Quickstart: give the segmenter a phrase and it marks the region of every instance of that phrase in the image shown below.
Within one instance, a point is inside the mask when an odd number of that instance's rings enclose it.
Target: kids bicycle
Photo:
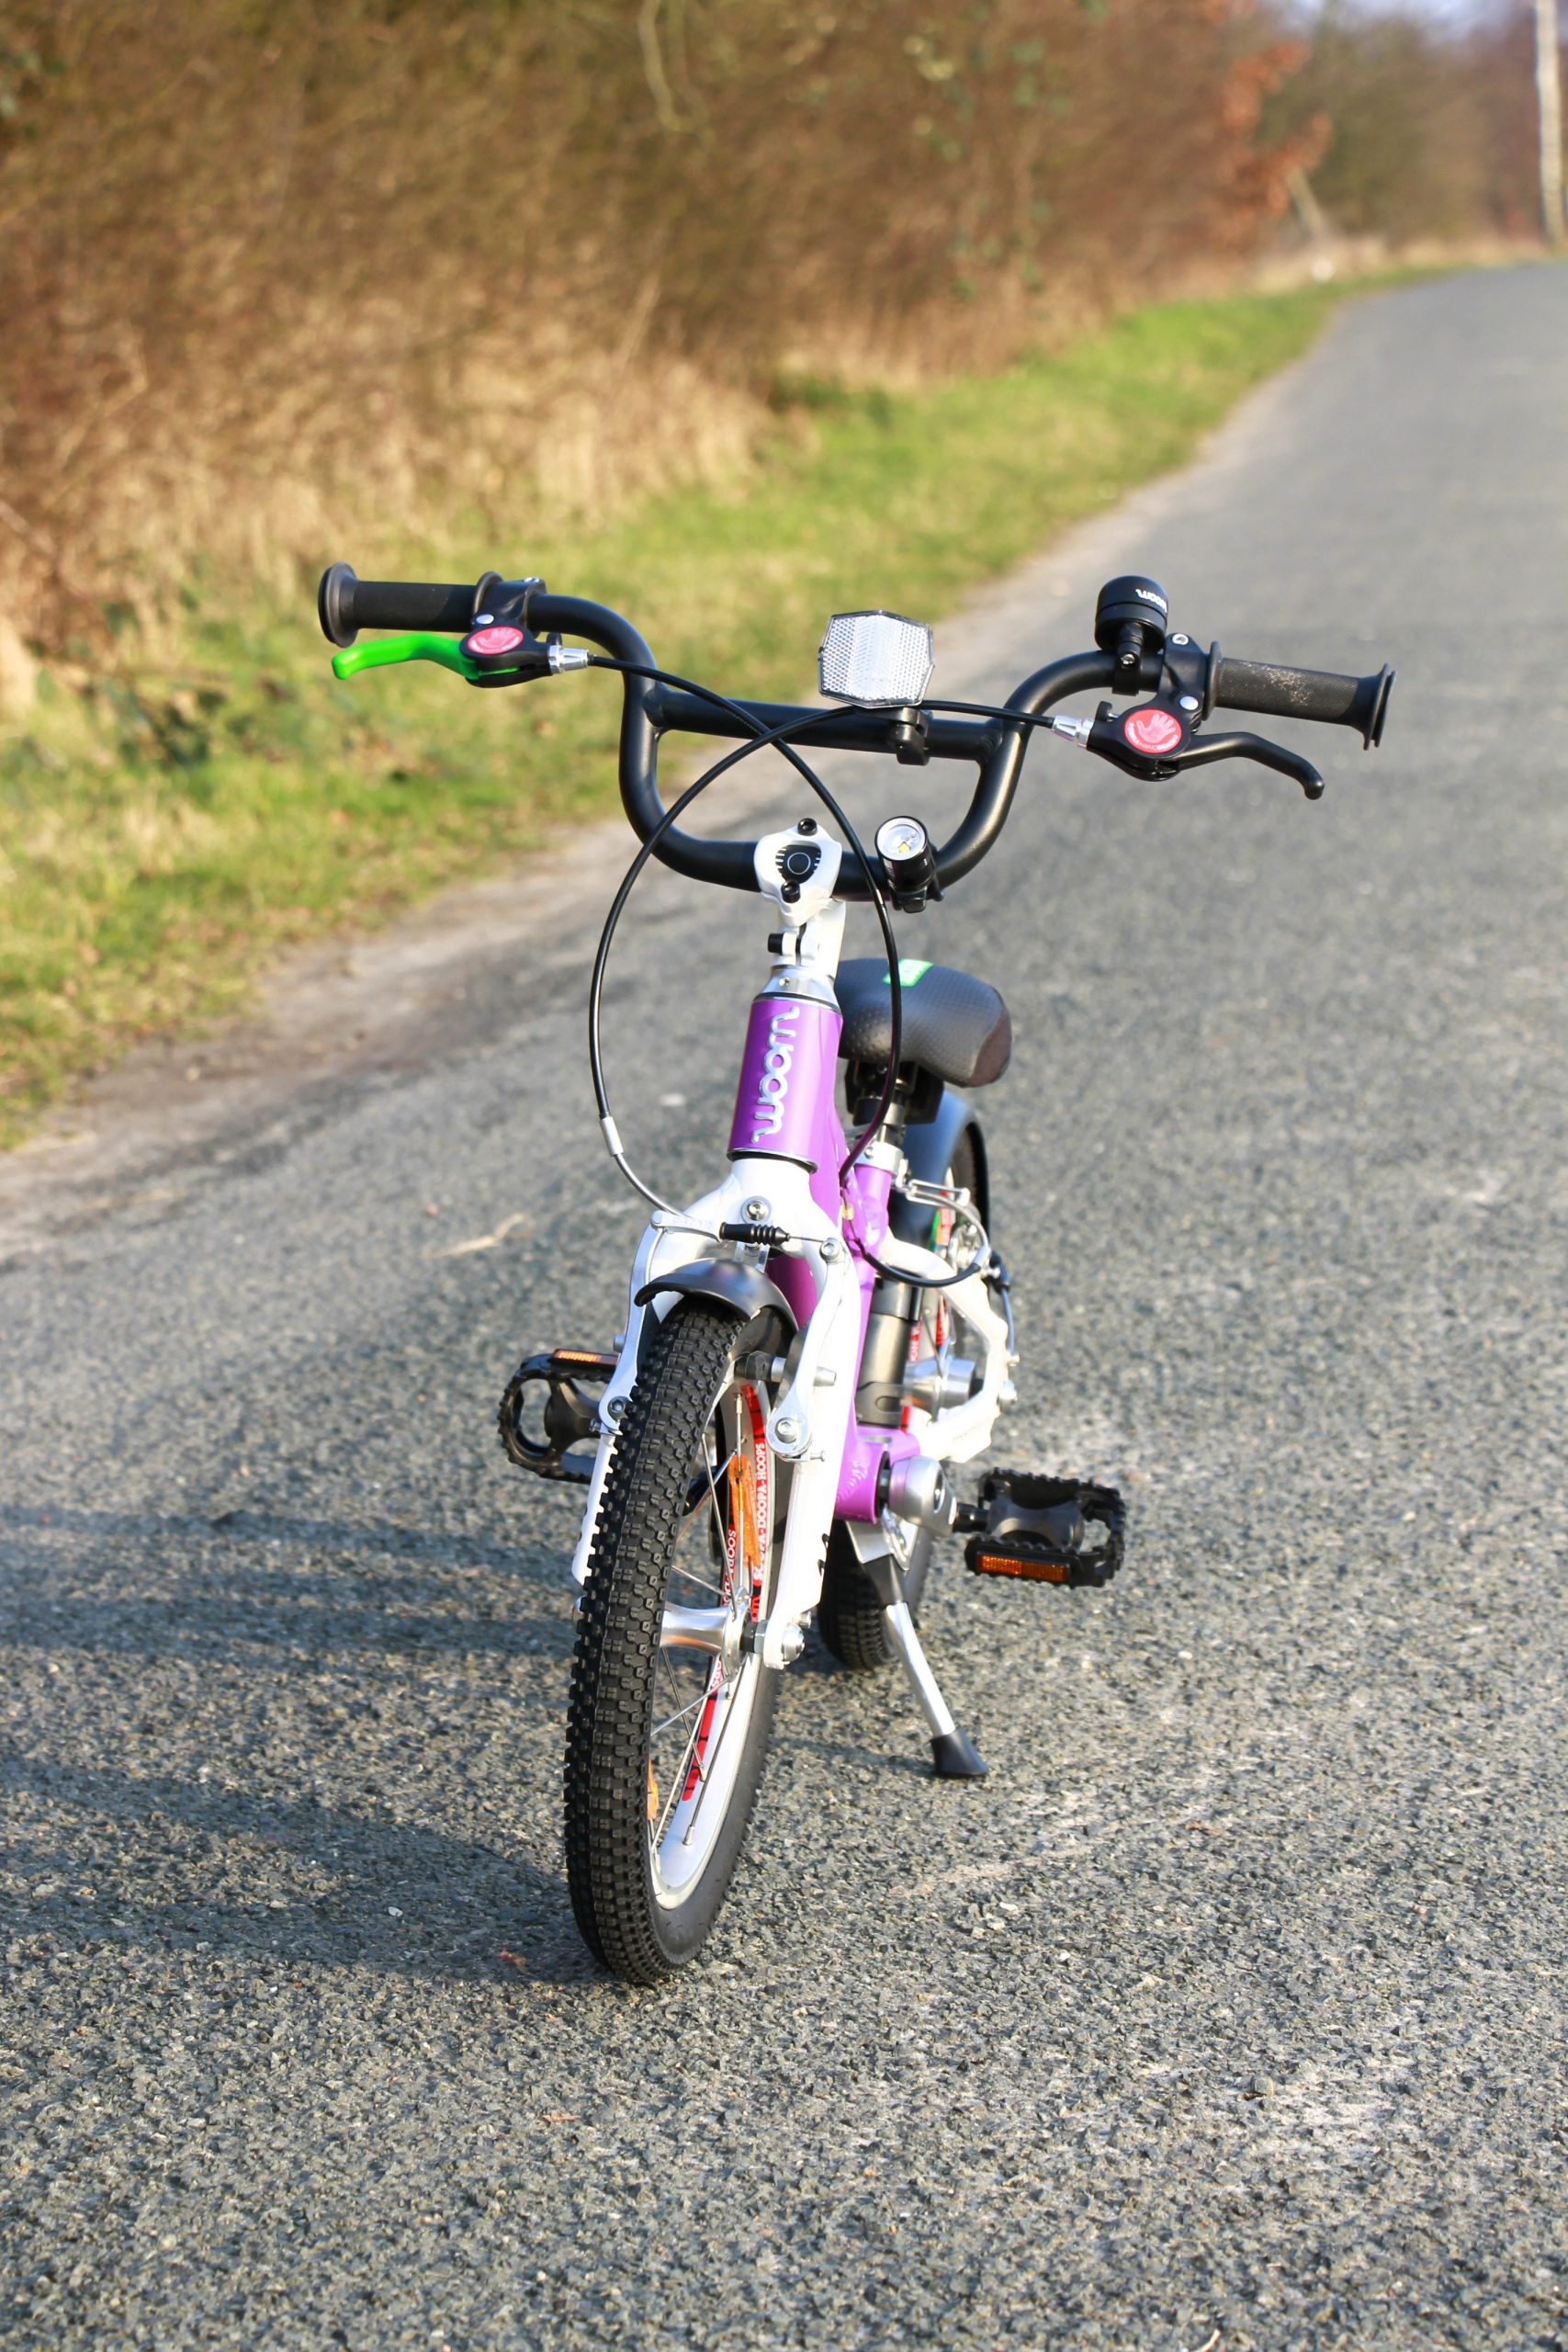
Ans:
[[[338,563],[321,580],[318,609],[337,673],[430,660],[488,689],[593,667],[621,677],[620,795],[642,845],[610,908],[590,984],[588,1057],[608,1151],[651,1210],[630,1271],[626,1327],[612,1351],[565,1346],[525,1360],[502,1398],[500,1434],[513,1462],[584,1493],[573,1567],[580,1613],[564,1760],[566,1849],[573,1911],[591,1951],[626,1982],[656,1983],[700,1951],[729,1884],[754,1803],[784,1671],[800,1654],[813,1618],[830,1653],[855,1671],[900,1661],[928,1724],[936,1774],[977,1781],[987,1768],[948,1709],[919,1637],[918,1614],[939,1535],[960,1533],[971,1572],[1064,1586],[1103,1586],[1122,1566],[1125,1512],[1117,1492],[1093,1481],[991,1468],[965,1498],[951,1474],[987,1450],[1018,1363],[1007,1269],[995,1244],[987,1148],[968,1093],[1001,1078],[1011,1052],[1009,1008],[987,981],[897,954],[891,916],[916,913],[973,869],[1000,839],[1032,734],[1066,739],[1140,779],[1168,779],[1220,759],[1253,759],[1319,797],[1323,779],[1301,754],[1247,733],[1201,731],[1215,707],[1343,725],[1379,743],[1393,673],[1359,678],[1235,660],[1169,629],[1165,593],[1148,578],[1121,577],[1100,593],[1093,650],[1041,667],[999,707],[930,698],[931,630],[886,611],[833,616],[819,650],[821,707],[739,702],[659,669],[637,630],[611,609],[491,573],[470,586],[364,582]],[[651,855],[689,878],[756,893],[767,905],[769,976],[751,1001],[724,1174],[692,1204],[666,1203],[629,1166],[605,1091],[599,1036],[605,958],[632,885]],[[968,810],[940,847],[914,817],[892,815],[865,846],[806,756],[824,748],[976,767]],[[763,746],[788,760],[814,802],[788,829],[740,842],[684,831],[677,821],[715,779]],[[658,751],[670,733],[736,741],[667,811],[658,791]],[[886,958],[840,960],[848,902],[872,905]],[[1056,714],[1068,696],[1099,693],[1094,717]],[[360,646],[361,628],[404,632]]]

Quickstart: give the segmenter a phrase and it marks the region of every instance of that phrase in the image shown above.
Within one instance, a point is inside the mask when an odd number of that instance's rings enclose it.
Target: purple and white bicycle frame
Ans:
[[[817,834],[815,869],[807,880],[785,882],[780,861],[802,838],[795,830],[757,842],[754,870],[775,932],[772,977],[751,1005],[723,1182],[681,1213],[655,1210],[636,1253],[616,1366],[599,1403],[601,1435],[571,1573],[583,1584],[604,1482],[643,1352],[649,1317],[666,1315],[683,1294],[724,1269],[784,1304],[796,1334],[766,1430],[771,1451],[793,1466],[782,1555],[773,1600],[757,1643],[765,1665],[778,1669],[798,1655],[821,1591],[825,1542],[835,1518],[845,1522],[863,1558],[900,1546],[900,1529],[921,1518],[920,1500],[942,1493],[938,1465],[970,1460],[988,1444],[999,1407],[1010,1400],[1009,1326],[980,1269],[953,1283],[952,1260],[896,1235],[888,1218],[895,1191],[914,1190],[901,1150],[874,1139],[841,1178],[849,1145],[835,1101],[841,1016],[833,989],[847,910],[832,894],[842,854],[837,842]],[[914,1283],[945,1283],[944,1304],[966,1336],[976,1371],[962,1399],[910,1415],[908,1428],[864,1427],[853,1409],[876,1272],[874,1261]],[[723,1227],[769,1226],[790,1237],[782,1248],[721,1238]],[[682,1285],[660,1290],[661,1274]]]
[[[1096,603],[1094,651],[1057,659],[1018,684],[1004,705],[926,700],[935,649],[924,625],[886,610],[833,614],[818,651],[822,707],[735,702],[659,669],[639,633],[607,608],[488,572],[475,584],[362,582],[342,563],[323,574],[317,602],[338,677],[407,660],[434,661],[487,688],[593,665],[622,677],[621,799],[643,846],[608,913],[590,989],[590,1061],[601,1125],[616,1166],[650,1204],[615,1352],[570,1347],[524,1359],[502,1397],[499,1432],[510,1459],[559,1483],[583,1481],[582,1444],[597,1442],[572,1569],[581,1601],[563,1784],[572,1907],[591,1951],[628,1983],[652,1984],[692,1960],[709,1931],[746,1830],[782,1670],[801,1654],[814,1613],[828,1648],[848,1668],[900,1660],[926,1719],[938,1778],[983,1780],[985,1762],[948,1711],[913,1622],[938,1532],[963,1532],[975,1573],[1045,1585],[1103,1587],[1121,1566],[1126,1510],[1116,1490],[1093,1481],[995,1468],[961,1501],[946,1471],[983,1453],[1014,1390],[1007,1273],[988,1239],[985,1148],[970,1105],[947,1087],[999,1076],[1010,1028],[999,996],[948,972],[905,1007],[931,966],[897,964],[898,1010],[878,1020],[874,966],[854,973],[847,1092],[877,1111],[852,1148],[835,1103],[844,1024],[837,991],[848,898],[874,901],[886,954],[897,955],[888,909],[915,912],[973,868],[1000,838],[1032,734],[1045,729],[1133,776],[1160,783],[1216,760],[1251,759],[1319,796],[1324,779],[1300,753],[1250,734],[1202,730],[1216,707],[1351,726],[1369,748],[1381,739],[1393,671],[1360,678],[1231,660],[1168,628],[1168,602],[1157,582],[1132,574],[1107,582]],[[750,1010],[723,1180],[684,1209],[649,1191],[622,1151],[605,1089],[600,1035],[605,958],[629,890],[649,855],[689,877],[761,895],[769,918],[771,973]],[[675,820],[736,759],[771,744],[785,747],[847,840],[849,822],[794,747],[974,763],[977,774],[967,814],[940,847],[908,816],[886,819],[852,875],[814,813],[755,843],[682,832]],[[666,810],[658,787],[659,744],[669,734],[733,738],[733,749]],[[1071,718],[1055,707],[1078,694],[1153,698]],[[356,647],[360,628],[407,632],[385,644]],[[543,1440],[524,1426],[529,1398],[543,1413]]]

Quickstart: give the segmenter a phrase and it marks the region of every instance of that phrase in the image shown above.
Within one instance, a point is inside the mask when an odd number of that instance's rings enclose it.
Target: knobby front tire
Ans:
[[[760,1622],[771,1605],[786,1501],[763,1433],[773,1397],[749,1368],[780,1344],[784,1334],[742,1326],[723,1310],[696,1300],[676,1306],[659,1328],[627,1404],[601,1504],[581,1606],[570,1702],[565,1772],[566,1858],[573,1909],[585,1943],[604,1966],[629,1984],[653,1984],[694,1958],[710,1931],[742,1849],[776,1708],[780,1676],[747,1654],[728,1671],[716,1655],[665,1641],[667,1609],[731,1608]]]

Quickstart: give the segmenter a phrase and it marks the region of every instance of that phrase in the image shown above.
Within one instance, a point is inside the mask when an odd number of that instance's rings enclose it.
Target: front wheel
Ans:
[[[773,1396],[752,1368],[770,1360],[784,1335],[742,1326],[719,1308],[694,1301],[675,1307],[659,1329],[627,1404],[602,1500],[582,1600],[569,1712],[565,1777],[566,1849],[571,1900],[581,1935],[599,1961],[628,1983],[656,1983],[694,1956],[712,1927],[743,1845],[772,1727],[780,1679],[750,1650],[748,1634],[768,1614],[785,1513],[764,1430]]]

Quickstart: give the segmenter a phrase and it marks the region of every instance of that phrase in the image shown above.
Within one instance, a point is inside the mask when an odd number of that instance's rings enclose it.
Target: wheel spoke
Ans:
[[[719,1547],[728,1563],[729,1530],[726,1523],[717,1496],[715,1471],[709,1466],[707,1477],[708,1488]],[[735,1456],[733,1447],[723,1466],[727,1468]]]
[[[672,1812],[688,1778],[701,1732],[709,1689],[705,1687],[699,1699],[692,1702],[698,1710],[697,1719],[686,1742],[678,1770],[673,1777],[658,1822],[650,1834],[656,1865],[660,1847]]]
[[[715,1767],[719,1759],[731,1721],[737,1712],[732,1697],[731,1702],[726,1705],[715,1736],[708,1747],[705,1756],[698,1759],[699,1788],[693,1804],[692,1813],[684,1832],[682,1842],[689,1845],[694,1835]]]
[[[670,1689],[671,1695],[676,1703],[678,1711],[684,1712],[684,1706],[682,1697],[682,1687],[676,1679],[668,1652],[660,1645],[660,1662]]]
[[[715,1479],[718,1472],[728,1469],[737,1449],[733,1444],[722,1459],[712,1464],[708,1464],[705,1446],[704,1458],[704,1477],[692,1477],[688,1485],[684,1514],[688,1517],[700,1509],[703,1502],[713,1490]]]
[[[706,1694],[705,1689],[703,1693],[678,1708],[676,1712],[653,1727],[650,1737],[658,1737],[696,1709],[700,1709],[705,1702]]]
[[[724,1597],[721,1586],[697,1576],[694,1571],[682,1566],[671,1575],[672,1585],[678,1577],[682,1583],[690,1585],[696,1589],[712,1595],[721,1602]]]

